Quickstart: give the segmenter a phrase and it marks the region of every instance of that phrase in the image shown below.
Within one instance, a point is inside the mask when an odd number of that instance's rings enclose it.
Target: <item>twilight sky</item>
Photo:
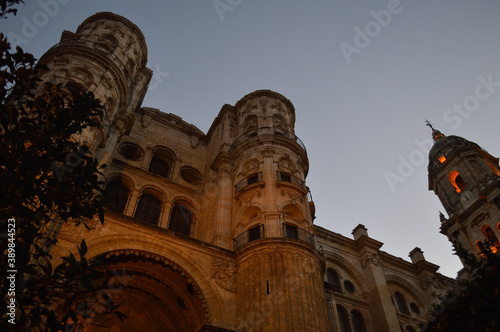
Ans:
[[[0,21],[0,30],[38,58],[59,40],[63,30],[74,31],[83,20],[97,12],[110,11],[128,18],[142,30],[148,46],[148,65],[155,73],[143,105],[178,115],[206,133],[224,103],[233,105],[246,94],[263,88],[281,93],[294,104],[296,111],[296,134],[306,145],[311,166],[307,180],[316,205],[316,224],[349,237],[353,228],[361,222],[367,227],[370,236],[384,243],[382,250],[409,261],[408,254],[416,245],[423,250],[426,259],[441,266],[440,273],[454,277],[461,266],[445,236],[439,233],[439,210],[444,211],[437,197],[427,189],[427,154],[430,147],[431,130],[423,124],[425,118],[447,135],[458,135],[477,143],[494,156],[500,156],[499,106],[500,102],[500,2],[493,0],[383,0],[282,0],[266,1],[232,0],[139,1],[127,0],[39,0],[20,6],[17,16]]]

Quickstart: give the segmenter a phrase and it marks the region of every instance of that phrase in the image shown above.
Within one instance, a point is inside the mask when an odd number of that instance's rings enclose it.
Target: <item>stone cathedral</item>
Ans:
[[[70,91],[90,90],[102,101],[106,109],[101,128],[88,130],[75,139],[88,146],[101,163],[106,164],[104,193],[106,205],[105,224],[93,223],[90,229],[65,226],[58,233],[59,244],[54,250],[54,257],[65,255],[85,238],[88,246],[88,258],[100,258],[110,271],[119,271],[122,287],[112,293],[114,301],[121,304],[120,311],[130,317],[123,323],[114,318],[85,322],[86,331],[262,331],[413,332],[428,319],[428,307],[434,300],[431,294],[453,288],[455,281],[437,273],[438,266],[427,261],[419,247],[412,250],[407,261],[380,250],[382,243],[370,237],[366,228],[361,224],[347,237],[315,225],[315,206],[307,186],[309,162],[306,148],[294,132],[296,110],[287,98],[273,91],[259,90],[242,97],[235,105],[223,105],[207,134],[178,116],[141,105],[153,72],[147,66],[147,47],[141,30],[128,20],[112,13],[102,12],[89,17],[74,32],[64,31],[58,44],[49,49],[39,61],[49,67],[41,79],[61,84]],[[429,188],[440,198],[448,216],[441,215],[441,231],[452,241],[459,241],[479,256],[484,238],[497,246],[500,233],[500,173],[498,160],[472,142],[433,130],[434,144],[429,156]]]

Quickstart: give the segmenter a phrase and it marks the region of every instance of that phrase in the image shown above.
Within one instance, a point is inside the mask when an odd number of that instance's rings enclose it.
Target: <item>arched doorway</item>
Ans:
[[[119,303],[120,307],[116,309],[127,316],[122,323],[116,315],[111,314],[100,318],[87,320],[84,325],[84,331],[194,331],[198,331],[205,325],[210,323],[210,318],[205,298],[193,278],[175,263],[161,256],[147,252],[135,250],[116,250],[94,258],[102,262],[101,268],[110,278],[109,287],[103,291],[110,295],[115,305]],[[97,301],[90,296],[88,300],[89,304]]]

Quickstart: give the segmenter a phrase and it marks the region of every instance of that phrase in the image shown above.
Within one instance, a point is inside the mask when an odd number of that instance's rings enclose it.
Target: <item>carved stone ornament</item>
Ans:
[[[199,142],[199,138],[195,136],[191,136],[191,141],[190,139],[191,145],[192,148],[196,148]]]
[[[151,122],[152,121],[152,117],[148,115],[143,115],[142,118],[142,125],[143,127],[147,127]]]
[[[296,203],[295,201],[300,199],[300,200],[302,204],[301,195],[290,190],[286,189],[282,189],[281,191],[281,195],[284,196],[286,195],[284,194],[288,194],[288,195],[293,202],[295,205]]]
[[[236,278],[237,268],[235,263],[222,259],[213,258],[211,264],[211,275],[214,279],[217,285],[223,289],[228,291],[235,292],[236,290]]]
[[[381,258],[377,255],[372,253],[367,253],[362,261],[362,266],[364,270],[368,265],[372,264],[376,266],[381,267],[382,266],[382,262]]]
[[[248,113],[254,109],[255,109],[259,108],[255,105],[250,105],[248,106],[244,109],[244,110],[241,115],[241,117],[243,117]]]
[[[423,278],[420,283],[423,290],[426,290],[430,288],[431,287],[438,289],[442,288],[439,282],[436,277],[428,275]]]
[[[261,107],[264,112],[266,109],[267,103],[268,103],[267,99],[261,99],[260,102]]]
[[[242,197],[241,198],[240,205],[241,207],[241,202],[244,202],[248,205],[246,206],[250,206],[255,196],[258,198],[259,198],[263,195],[262,194],[261,190],[255,190],[250,193]]]

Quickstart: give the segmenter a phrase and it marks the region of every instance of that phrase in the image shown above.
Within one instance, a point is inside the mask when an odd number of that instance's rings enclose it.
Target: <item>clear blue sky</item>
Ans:
[[[425,117],[446,134],[458,135],[476,142],[496,157],[500,155],[498,122],[500,118],[500,1],[430,0],[345,0],[289,1],[211,0],[162,1],[100,0],[40,0],[20,7],[18,15],[0,22],[0,32],[18,37],[23,48],[39,57],[58,41],[63,30],[74,31],[85,18],[99,11],[110,11],[128,18],[143,31],[148,47],[148,67],[156,72],[143,105],[176,114],[206,132],[223,104],[233,104],[246,94],[259,89],[271,89],[289,98],[296,107],[296,133],[307,146],[310,162],[307,184],[311,189],[317,211],[316,224],[350,237],[352,229],[361,222],[368,228],[369,235],[384,243],[383,250],[408,260],[408,253],[416,246],[420,247],[428,260],[441,266],[441,273],[454,277],[461,265],[451,253],[451,246],[444,235],[439,234],[438,210],[444,211],[435,195],[427,190],[427,149],[424,140],[430,139],[430,129],[423,124]],[[481,77],[494,82],[491,93],[476,104],[472,103]],[[389,185],[386,176],[391,172],[403,181]],[[403,159],[412,166],[406,173],[398,171]],[[459,112],[453,106],[468,103],[469,111]]]

